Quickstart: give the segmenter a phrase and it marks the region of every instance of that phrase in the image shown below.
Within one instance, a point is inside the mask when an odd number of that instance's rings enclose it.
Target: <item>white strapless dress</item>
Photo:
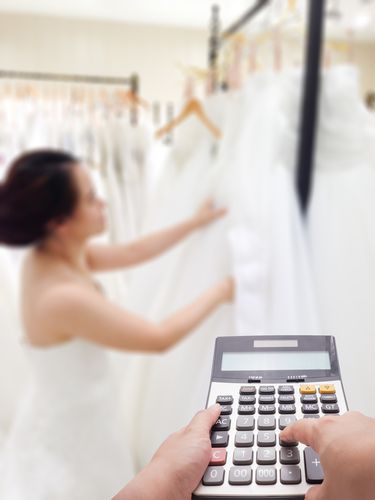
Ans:
[[[74,340],[58,346],[47,348],[26,347],[32,374],[28,392],[21,405],[11,431],[0,455],[0,498],[5,500],[102,500],[111,498],[134,474],[126,439],[126,429],[121,415],[116,386],[112,377],[111,365],[108,354],[103,348],[82,340]]]

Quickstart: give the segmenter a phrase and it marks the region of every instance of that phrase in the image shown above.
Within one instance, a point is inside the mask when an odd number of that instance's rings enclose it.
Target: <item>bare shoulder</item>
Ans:
[[[63,282],[56,284],[50,289],[45,291],[40,299],[41,308],[49,315],[70,312],[87,307],[91,307],[94,305],[105,303],[106,299],[97,291],[90,287],[77,282]]]

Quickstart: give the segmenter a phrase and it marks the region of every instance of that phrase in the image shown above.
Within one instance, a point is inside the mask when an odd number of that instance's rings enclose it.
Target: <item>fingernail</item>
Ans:
[[[208,408],[210,409],[218,409],[220,408],[220,404],[216,403],[214,404],[213,405]]]

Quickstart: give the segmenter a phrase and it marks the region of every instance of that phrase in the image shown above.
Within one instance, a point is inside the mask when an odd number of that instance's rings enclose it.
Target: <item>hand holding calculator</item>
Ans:
[[[347,406],[341,378],[334,338],[327,336],[256,336],[252,337],[223,337],[217,339],[207,406],[218,402],[221,406],[221,414],[211,432],[212,460],[192,498],[219,499],[303,499],[310,486],[323,482],[323,473],[318,455],[310,448],[297,443],[283,443],[278,436],[285,427],[301,418],[322,418],[326,415],[339,415],[347,411]]]

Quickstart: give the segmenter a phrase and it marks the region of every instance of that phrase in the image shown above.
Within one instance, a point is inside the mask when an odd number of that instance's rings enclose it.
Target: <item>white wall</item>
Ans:
[[[360,67],[361,71],[362,82],[362,86],[364,94],[365,94],[369,91],[375,92],[375,42],[373,43],[364,43],[356,44],[354,51],[354,57],[356,64]]]
[[[58,72],[112,76],[127,76],[137,70],[141,77],[141,92],[148,100],[177,101],[181,94],[183,75],[178,64],[206,66],[207,52],[207,33],[203,30],[145,26],[111,22],[90,21],[7,14],[0,14],[0,68],[16,70]]]

